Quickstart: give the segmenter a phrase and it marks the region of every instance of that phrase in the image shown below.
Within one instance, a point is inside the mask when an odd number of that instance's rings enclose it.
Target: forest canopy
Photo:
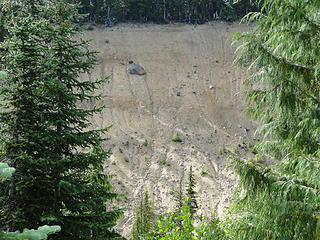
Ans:
[[[257,0],[232,1],[220,0],[78,0],[82,7],[80,8],[81,13],[86,13],[87,15],[86,21],[98,23],[103,23],[107,25],[122,21],[155,22],[156,23],[180,22],[197,24],[217,19],[228,20],[235,20],[239,19],[249,12],[257,10],[259,5]]]

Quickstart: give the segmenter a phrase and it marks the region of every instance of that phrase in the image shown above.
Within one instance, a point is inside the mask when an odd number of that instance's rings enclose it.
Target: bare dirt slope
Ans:
[[[221,154],[222,145],[233,151],[241,151],[238,144],[252,141],[253,127],[244,112],[244,107],[241,83],[245,76],[245,71],[233,68],[234,50],[227,39],[231,33],[238,31],[246,31],[250,28],[244,25],[215,22],[198,26],[176,24],[172,25],[118,25],[109,29],[99,28],[85,33],[84,38],[93,39],[92,46],[99,51],[99,64],[90,77],[95,78],[111,74],[111,83],[105,85],[102,90],[107,96],[104,101],[97,104],[105,104],[110,107],[104,111],[102,115],[93,118],[94,127],[102,127],[112,123],[115,124],[110,131],[111,140],[103,147],[112,149],[113,155],[106,164],[106,172],[117,175],[112,181],[118,192],[127,193],[124,204],[130,206],[118,227],[123,235],[128,236],[133,219],[134,205],[145,188],[151,195],[157,212],[163,212],[174,207],[174,193],[178,188],[179,179],[192,165],[196,176],[199,207],[198,215],[222,214],[225,207],[230,201],[234,182],[232,174],[225,170],[227,154]],[[130,65],[129,60],[142,65],[148,73],[144,76],[130,75],[127,70]],[[178,133],[183,142],[172,142],[173,133]],[[247,135],[243,128],[251,129]]]

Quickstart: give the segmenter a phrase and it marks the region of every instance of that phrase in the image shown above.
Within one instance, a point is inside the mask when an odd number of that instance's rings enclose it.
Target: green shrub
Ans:
[[[205,169],[201,169],[200,174],[202,176],[209,174],[207,173],[209,172]]]
[[[168,240],[172,239],[183,240],[190,240],[195,239],[195,235],[194,231],[195,229],[193,225],[193,220],[191,216],[188,198],[182,205],[179,212],[170,212],[167,214],[160,216],[157,224],[155,224],[153,232],[147,235],[146,239],[151,240]]]
[[[176,132],[172,137],[172,141],[175,142],[182,142],[182,141],[178,134]]]

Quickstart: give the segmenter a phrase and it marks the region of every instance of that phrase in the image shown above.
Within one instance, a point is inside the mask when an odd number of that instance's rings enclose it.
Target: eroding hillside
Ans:
[[[248,27],[243,25],[214,22],[200,26],[184,25],[118,25],[110,29],[101,28],[85,32],[84,38],[93,39],[92,46],[99,51],[99,64],[89,77],[95,78],[111,74],[111,82],[101,90],[107,96],[101,104],[109,106],[101,116],[97,116],[92,120],[95,127],[101,127],[112,123],[113,126],[109,133],[111,140],[105,143],[105,148],[112,148],[113,154],[106,164],[106,172],[117,175],[111,180],[118,193],[127,193],[123,200],[129,207],[118,227],[123,236],[128,236],[133,219],[133,209],[135,203],[145,188],[150,192],[157,212],[163,212],[174,207],[173,196],[178,187],[180,177],[192,165],[195,172],[199,206],[198,215],[211,215],[215,213],[223,214],[224,209],[231,200],[234,183],[233,175],[225,169],[227,155],[224,149],[246,155],[243,143],[254,141],[253,136],[254,128],[244,112],[243,91],[241,83],[245,76],[245,71],[233,68],[234,50],[227,39],[231,33],[238,31],[248,31]],[[148,74],[141,76],[128,74],[130,60],[143,66]],[[182,142],[173,142],[172,137],[175,132],[181,137]],[[246,133],[245,128],[250,130]]]

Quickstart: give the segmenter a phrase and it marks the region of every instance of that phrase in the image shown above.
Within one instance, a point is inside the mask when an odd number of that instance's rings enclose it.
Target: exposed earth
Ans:
[[[104,148],[112,148],[113,155],[106,163],[106,173],[116,175],[111,181],[116,191],[125,195],[121,201],[122,206],[129,206],[117,228],[123,236],[129,236],[134,217],[134,208],[143,191],[147,189],[151,196],[156,213],[163,213],[175,207],[174,196],[179,187],[179,180],[183,174],[187,175],[190,166],[193,167],[197,184],[198,202],[199,208],[196,215],[209,216],[215,214],[224,215],[224,211],[232,199],[232,193],[235,183],[234,175],[226,169],[228,156],[234,151],[243,156],[249,154],[245,145],[254,140],[254,125],[249,119],[244,110],[244,90],[241,84],[246,75],[246,70],[232,67],[235,47],[231,47],[231,42],[227,40],[231,33],[239,31],[248,31],[250,27],[236,23],[214,22],[198,26],[178,24],[163,25],[145,24],[121,24],[107,29],[98,27],[91,31],[86,31],[83,38],[92,40],[92,47],[99,51],[99,64],[89,77],[94,78],[104,77],[109,74],[112,80],[101,89],[106,96],[104,100],[95,104],[108,106],[101,116],[96,116],[93,120],[93,127],[103,127],[114,124],[109,133],[110,140],[105,142]],[[140,64],[147,72],[143,75],[131,75],[127,69],[134,64]],[[176,132],[183,142],[173,142],[172,138]]]

